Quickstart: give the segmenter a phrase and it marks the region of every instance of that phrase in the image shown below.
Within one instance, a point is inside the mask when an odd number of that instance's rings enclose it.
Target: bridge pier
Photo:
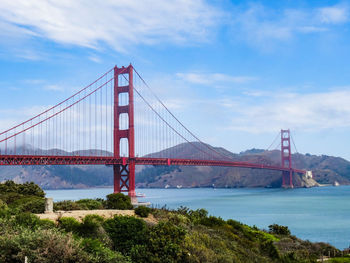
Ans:
[[[290,135],[290,131],[289,129],[287,130],[281,130],[281,164],[283,168],[288,168],[288,171],[283,171],[282,174],[282,187],[285,188],[293,188],[293,176],[291,156],[291,152]]]
[[[282,174],[282,188],[291,188],[295,187],[293,185],[293,171],[289,170],[291,171],[283,171]]]
[[[114,193],[127,192],[131,199],[132,203],[137,202],[135,190],[135,163],[134,161],[124,165],[123,164],[119,165],[113,165],[114,185]]]
[[[135,186],[135,150],[134,127],[134,107],[133,84],[133,68],[131,64],[127,67],[118,68],[117,65],[114,69],[114,122],[113,137],[114,151],[113,156],[116,158],[120,158],[120,152],[121,140],[126,139],[128,143],[128,156],[123,158],[123,164],[113,166],[114,180],[114,193],[127,192],[133,203],[136,201]],[[128,118],[128,129],[122,129],[119,124],[120,122],[121,114],[127,114]],[[121,105],[119,99],[119,95],[123,93],[128,93],[128,105]],[[119,78],[128,80],[128,84],[124,86],[120,85]]]

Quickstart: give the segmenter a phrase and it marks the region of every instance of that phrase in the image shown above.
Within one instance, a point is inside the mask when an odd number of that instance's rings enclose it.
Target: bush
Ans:
[[[8,209],[8,207],[6,203],[0,199],[0,210],[4,210]]]
[[[109,219],[104,222],[104,228],[112,240],[114,245],[114,249],[123,253],[124,254],[129,254],[132,247],[139,244],[143,244],[145,242],[146,232],[147,229],[144,221],[140,219],[134,217],[124,216],[116,216],[112,219]]]
[[[226,223],[223,219],[219,217],[209,216],[210,217],[203,218],[198,222],[203,225],[210,227],[221,226],[222,226]]]
[[[88,215],[86,216],[85,216],[82,222],[79,226],[79,232],[82,236],[87,237],[96,237],[100,235],[103,230],[102,223],[103,225],[104,219],[104,218],[98,215]]]
[[[138,262],[181,262],[184,260],[181,260],[185,255],[183,250],[181,246],[185,238],[186,232],[183,228],[176,226],[169,222],[161,222],[150,229],[148,233],[147,241],[142,244],[137,245],[132,248],[131,253],[131,257],[133,261]]]
[[[141,217],[148,217],[149,213],[153,210],[151,208],[144,206],[137,206],[139,207],[135,208],[135,214]]]
[[[103,203],[100,201],[92,199],[82,199],[77,201],[74,203],[78,204],[82,211],[83,210],[90,210],[103,209]]]
[[[52,221],[48,219],[40,219],[38,223],[38,226],[43,229],[51,229],[56,227],[56,224]]]
[[[32,182],[27,182],[23,184],[16,184],[15,182],[11,181],[7,181],[4,183],[0,184],[0,192],[3,193],[18,193],[22,195],[27,195],[41,197],[41,198],[45,197],[45,193],[44,192],[39,186]]]
[[[28,262],[34,263],[71,262],[81,263],[94,262],[88,254],[80,247],[80,243],[73,239],[72,235],[68,234],[63,234],[56,230],[46,230],[40,229],[33,231],[24,228],[19,234],[6,233],[0,237],[0,262],[23,262],[26,255],[28,258]]]
[[[37,228],[40,222],[40,221],[39,217],[33,214],[29,213],[20,213],[16,215],[14,219],[16,224],[22,226],[27,227],[25,228],[35,229]]]
[[[44,213],[45,209],[45,200],[42,198],[34,196],[28,196],[18,199],[10,204],[9,207],[12,208],[16,209],[19,212],[23,212],[40,213]]]
[[[111,194],[107,195],[106,208],[111,209],[117,209],[124,210],[131,209],[133,208],[130,197],[121,193],[114,193],[116,194]]]
[[[189,208],[181,206],[181,207],[176,211],[182,215],[187,216],[193,224],[197,224],[203,219],[207,218],[208,214],[208,211],[204,209],[190,210]]]
[[[265,253],[270,257],[275,259],[279,259],[280,257],[278,250],[271,240],[269,240],[262,243],[261,244],[261,250]]]
[[[80,224],[75,218],[69,217],[61,217],[58,222],[58,226],[62,229],[67,232],[79,233]]]
[[[87,238],[85,238],[82,242],[82,246],[85,251],[94,256],[94,261],[97,263],[125,263],[130,262],[129,259],[118,252],[113,251],[108,248],[107,248],[99,241],[95,239]]]
[[[273,225],[269,225],[269,232],[272,234],[281,235],[285,235],[289,236],[291,233],[287,226],[281,226],[277,224],[271,224]]]
[[[73,201],[69,200],[65,200],[63,201],[55,202],[54,205],[54,210],[56,211],[61,210],[65,211],[78,210],[82,210],[80,205],[77,203]]]

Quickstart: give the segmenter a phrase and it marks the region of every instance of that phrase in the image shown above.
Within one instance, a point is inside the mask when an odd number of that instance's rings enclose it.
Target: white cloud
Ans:
[[[209,85],[217,83],[238,83],[240,84],[250,82],[257,79],[255,77],[245,76],[232,76],[220,73],[210,73],[206,74],[200,73],[177,73],[176,76],[181,79],[186,81],[187,82],[195,84]]]
[[[298,34],[312,34],[326,32],[332,29],[332,26],[348,22],[349,18],[349,14],[347,5],[342,5],[328,6],[320,8],[306,9],[271,9],[259,4],[252,4],[246,9],[237,10],[233,17],[232,29],[233,29],[236,38],[240,38],[252,45],[267,50],[272,48],[271,45],[274,41],[285,42],[289,41]]]
[[[54,85],[47,85],[43,87],[44,90],[51,91],[64,91],[64,88],[62,86]]]
[[[203,0],[182,0],[166,1],[154,0],[136,1],[110,0],[102,1],[82,0],[72,1],[68,0],[54,1],[40,0],[36,1],[16,0],[3,0],[0,4],[0,16],[1,28],[11,27],[11,32],[46,38],[59,43],[99,49],[101,42],[106,44],[119,51],[125,51],[130,44],[150,44],[161,41],[180,43],[206,41],[207,34],[218,21],[220,13],[212,6],[208,4]]]
[[[323,23],[336,24],[344,23],[348,21],[348,9],[344,6],[335,6],[331,7],[319,8],[318,13],[319,18]]]
[[[320,130],[336,128],[350,128],[350,104],[348,103],[350,99],[350,89],[320,93],[302,94],[290,94],[286,97],[285,94],[276,94],[263,102],[255,101],[254,105],[249,105],[246,100],[242,99],[238,104],[237,101],[232,103],[228,100],[221,104],[234,116],[230,129],[250,132],[255,133],[275,131],[281,128],[290,128],[294,130]]]

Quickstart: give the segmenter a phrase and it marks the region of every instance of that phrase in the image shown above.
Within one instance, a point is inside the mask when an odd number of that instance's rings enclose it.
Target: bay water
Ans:
[[[234,189],[193,188],[171,189],[137,189],[137,192],[143,193],[147,196],[138,200],[142,202],[149,202],[155,207],[167,207],[173,209],[184,206],[194,209],[203,208],[208,210],[209,214],[227,219],[234,219],[246,224],[268,230],[269,225],[275,223],[288,226],[293,235],[306,240],[327,242],[341,249],[349,247],[350,243],[350,186],[342,186],[336,187],[330,186],[326,187],[287,189],[246,188]],[[91,189],[53,190],[46,190],[46,197],[53,197],[54,201],[67,200],[78,200],[84,198],[103,198],[113,192],[113,188],[95,188]]]

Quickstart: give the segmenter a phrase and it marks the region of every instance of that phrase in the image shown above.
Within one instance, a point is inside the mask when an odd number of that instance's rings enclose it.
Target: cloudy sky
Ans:
[[[103,1],[77,0],[35,0],[1,0],[0,8],[0,130],[6,129],[9,123],[22,120],[63,99],[90,82],[115,65],[121,66],[132,63],[157,94],[186,125],[204,141],[216,146],[222,146],[233,152],[239,152],[251,148],[267,148],[281,128],[290,128],[299,152],[340,156],[350,160],[350,6],[347,1],[290,1],[225,1],[179,0],[167,1],[151,0],[137,1],[107,0]]]

